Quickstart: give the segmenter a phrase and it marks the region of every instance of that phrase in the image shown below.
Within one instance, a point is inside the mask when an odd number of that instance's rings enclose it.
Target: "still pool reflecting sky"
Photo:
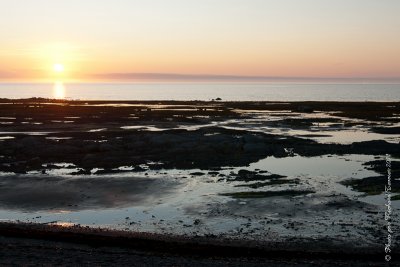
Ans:
[[[252,235],[261,237],[267,235],[263,225],[265,218],[273,222],[268,226],[283,235],[294,234],[284,227],[285,222],[294,220],[293,213],[297,214],[295,220],[304,223],[301,233],[316,234],[316,231],[334,236],[340,235],[343,229],[331,223],[340,220],[354,222],[367,223],[371,216],[377,220],[379,216],[365,211],[383,212],[385,200],[382,194],[371,199],[338,183],[349,178],[359,179],[378,175],[374,172],[364,168],[363,163],[377,158],[369,155],[345,155],[341,156],[302,157],[298,156],[283,158],[269,157],[254,163],[247,167],[224,168],[218,172],[226,177],[243,169],[253,171],[258,169],[288,176],[288,179],[299,178],[299,185],[276,185],[258,189],[249,189],[237,186],[243,183],[239,181],[230,182],[207,174],[201,176],[189,175],[202,170],[170,170],[148,171],[141,173],[123,173],[105,176],[90,175],[77,177],[60,173],[61,169],[44,176],[40,174],[16,175],[1,174],[0,201],[0,218],[4,220],[19,220],[27,222],[49,223],[51,222],[109,227],[115,229],[164,233],[225,233],[231,235],[240,234],[244,224],[252,224],[248,228]],[[294,197],[284,197],[252,199],[235,199],[219,194],[230,192],[262,190],[288,190],[291,189],[312,189],[317,193]],[[400,202],[393,201],[393,207],[398,210]],[[360,238],[354,231],[354,238]],[[317,220],[323,224],[314,224]],[[340,203],[340,210],[335,203]],[[330,226],[327,234],[326,226]]]

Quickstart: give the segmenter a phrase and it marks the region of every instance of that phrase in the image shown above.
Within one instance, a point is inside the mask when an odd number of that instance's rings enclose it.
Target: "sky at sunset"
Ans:
[[[394,0],[228,0],[0,0],[0,81],[16,80],[21,81],[41,80],[45,81],[58,79],[91,81],[106,80],[165,79],[202,79],[249,78],[259,79],[263,77],[332,78],[368,78],[388,80],[400,78],[400,0]]]

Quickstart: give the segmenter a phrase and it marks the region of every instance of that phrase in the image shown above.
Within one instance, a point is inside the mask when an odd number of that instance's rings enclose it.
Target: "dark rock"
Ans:
[[[206,174],[202,172],[192,172],[194,173],[190,173],[190,175],[197,176],[202,176]]]
[[[310,106],[305,105],[301,105],[297,107],[296,111],[298,112],[309,113],[313,113],[314,111],[314,109]]]
[[[369,195],[377,195],[382,193],[385,192],[385,186],[387,186],[388,182],[388,178],[385,176],[379,176],[375,177],[369,177],[362,179],[353,179],[347,180],[342,182],[343,185],[350,186],[355,190],[361,192],[363,192]],[[396,193],[400,193],[400,181],[398,180],[392,180],[391,183],[391,190],[389,191]]]
[[[70,175],[90,175],[91,173],[91,171],[90,170],[82,169],[78,169],[78,171],[70,173],[72,174]]]
[[[386,134],[400,134],[400,127],[374,127],[370,129],[375,133]]]

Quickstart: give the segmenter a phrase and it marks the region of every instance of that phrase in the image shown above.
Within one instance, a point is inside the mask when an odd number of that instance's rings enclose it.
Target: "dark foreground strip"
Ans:
[[[315,259],[346,260],[357,260],[382,262],[384,258],[383,248],[361,248],[339,245],[333,245],[326,241],[314,241],[307,239],[300,239],[287,242],[272,242],[266,243],[221,239],[217,238],[172,236],[154,234],[119,231],[114,231],[102,229],[97,229],[77,226],[71,227],[63,227],[56,225],[30,224],[20,223],[0,223],[0,236],[18,238],[36,239],[89,245],[93,247],[112,247],[131,248],[136,250],[157,253],[167,253],[173,255],[181,255],[212,257],[226,257],[233,258],[246,257],[276,259]],[[400,258],[400,253],[395,251],[391,255],[393,261],[399,262]]]

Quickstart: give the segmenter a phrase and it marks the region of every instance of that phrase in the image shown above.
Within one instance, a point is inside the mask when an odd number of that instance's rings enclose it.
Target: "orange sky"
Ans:
[[[17,0],[5,0],[0,2],[0,10],[7,10],[0,18],[0,80],[6,81],[11,80],[27,81],[34,80],[48,81],[61,80],[119,80],[124,73],[124,79],[129,79],[129,73],[158,73],[280,77],[372,78],[383,79],[400,78],[400,15],[400,1],[394,0],[381,1],[369,0],[336,1],[310,0],[291,1],[253,0],[227,0],[213,1],[175,0],[165,1],[159,0],[139,1],[117,0],[58,1],[42,0],[29,1]],[[61,73],[53,72],[53,65],[57,63],[64,65],[65,71]]]

